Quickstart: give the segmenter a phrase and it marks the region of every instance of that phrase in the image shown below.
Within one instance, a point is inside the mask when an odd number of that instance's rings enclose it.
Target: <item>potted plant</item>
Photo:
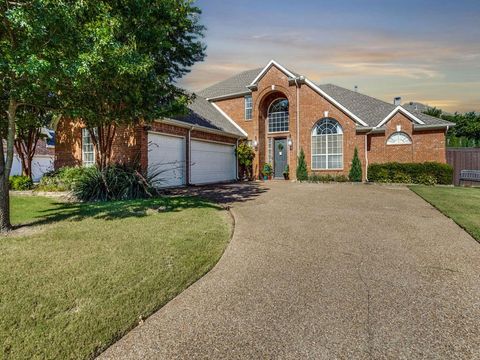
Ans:
[[[289,165],[287,164],[284,169],[283,174],[285,180],[289,180]]]
[[[262,173],[264,180],[268,180],[272,172],[272,167],[269,163],[265,163],[262,170]]]

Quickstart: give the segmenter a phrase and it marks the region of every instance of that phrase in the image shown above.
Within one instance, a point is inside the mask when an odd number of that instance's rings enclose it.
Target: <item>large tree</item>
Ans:
[[[201,42],[203,27],[197,23],[200,10],[192,5],[192,1],[166,0],[145,1],[133,0],[107,2],[109,6],[95,6],[84,13],[89,22],[81,33],[81,45],[83,52],[78,56],[81,60],[74,69],[75,74],[72,78],[71,91],[67,88],[65,93],[69,103],[69,115],[81,118],[90,132],[95,149],[97,165],[102,168],[110,164],[112,145],[118,125],[130,125],[140,121],[149,121],[162,116],[167,116],[184,111],[190,96],[175,85],[175,81],[185,74],[194,63],[204,58],[204,46]]]
[[[97,162],[102,166],[109,161],[111,146],[117,124],[131,123],[143,119],[147,121],[163,114],[170,114],[184,109],[189,97],[173,83],[185,73],[193,63],[204,58],[204,47],[200,40],[203,28],[198,22],[199,9],[193,6],[191,0],[157,0],[77,1],[63,2],[48,0],[2,0],[0,4],[0,94],[3,114],[0,128],[2,136],[6,141],[6,158],[2,146],[0,150],[0,231],[6,231],[10,229],[8,180],[12,165],[18,110],[26,106],[42,110],[55,99],[56,106],[66,114],[81,117],[94,136],[94,142],[98,152]]]

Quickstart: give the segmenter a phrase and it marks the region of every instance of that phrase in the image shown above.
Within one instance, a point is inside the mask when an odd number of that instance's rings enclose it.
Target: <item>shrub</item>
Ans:
[[[336,175],[324,174],[326,175],[311,174],[310,176],[309,174],[307,181],[309,182],[318,183],[323,182],[321,183],[338,182],[347,182],[350,180],[344,175]]]
[[[267,163],[266,162],[263,166],[262,170],[262,174],[267,177],[271,175],[272,173],[272,168],[271,164]]]
[[[360,160],[358,155],[358,151],[357,147],[355,147],[352,161],[352,165],[349,173],[349,177],[350,181],[357,182],[361,182],[362,180],[362,168]]]
[[[447,185],[452,184],[453,174],[453,169],[450,165],[432,162],[418,163],[394,163],[376,164],[371,164],[368,168],[368,177],[370,181],[379,182],[389,182],[412,183],[432,185],[437,184],[443,184]]]
[[[296,171],[296,176],[298,181],[304,181],[308,180],[308,175],[307,166],[304,153],[303,148],[302,148],[299,155],[298,160]]]
[[[96,167],[86,168],[73,186],[73,193],[80,201],[105,201],[135,199],[148,198],[157,194],[156,186],[160,183],[159,177],[163,171],[152,171],[148,173],[142,172],[138,166],[130,166],[116,164],[108,166],[102,170]]]
[[[75,183],[83,174],[87,169],[83,167],[63,167],[58,170],[50,172],[44,175],[41,180],[37,189],[41,191],[68,191],[72,190]]]
[[[23,191],[29,190],[33,188],[33,182],[31,178],[27,176],[16,175],[9,177],[9,184],[10,190]]]
[[[245,142],[241,142],[237,147],[236,152],[240,169],[239,170],[239,175],[240,179],[246,178],[252,181],[253,177],[253,160],[255,156],[255,152],[252,146]]]

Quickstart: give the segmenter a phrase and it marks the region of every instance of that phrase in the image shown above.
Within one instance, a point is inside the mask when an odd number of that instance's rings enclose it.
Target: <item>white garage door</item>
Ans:
[[[191,140],[191,184],[202,184],[220,182],[235,180],[236,176],[236,162],[235,149],[234,145],[216,143],[196,140]]]
[[[148,133],[148,170],[150,174],[160,173],[157,179],[157,185],[160,187],[165,187],[180,186],[185,184],[185,138],[155,133]]]

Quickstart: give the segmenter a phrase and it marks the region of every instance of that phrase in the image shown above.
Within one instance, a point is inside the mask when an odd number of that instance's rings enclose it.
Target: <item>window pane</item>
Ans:
[[[269,109],[268,114],[268,132],[283,132],[288,131],[289,127],[289,111],[288,113],[289,105],[287,99],[278,99],[272,103]]]
[[[312,131],[312,169],[339,169],[343,168],[343,132],[341,126],[336,120],[329,118],[324,118],[318,122]]]
[[[245,96],[245,119],[249,120],[252,119],[252,97],[250,96]]]

